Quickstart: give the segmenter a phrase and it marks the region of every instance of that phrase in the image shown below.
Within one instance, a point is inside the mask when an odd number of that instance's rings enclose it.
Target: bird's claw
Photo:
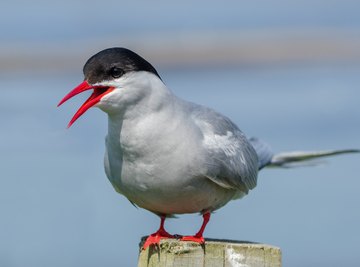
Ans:
[[[168,233],[164,230],[160,230],[148,236],[142,247],[142,250],[146,250],[149,246],[154,245],[155,245],[159,246],[161,239],[172,238],[174,238],[174,236]]]

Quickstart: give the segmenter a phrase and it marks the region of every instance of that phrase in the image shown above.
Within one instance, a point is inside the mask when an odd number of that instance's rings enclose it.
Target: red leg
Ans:
[[[166,218],[165,216],[161,216],[161,221],[160,226],[157,232],[153,233],[154,234],[149,235],[144,244],[142,248],[144,250],[151,245],[154,245],[159,244],[160,240],[166,238],[174,238],[174,236],[170,234],[166,231],[164,227],[164,223]]]
[[[205,228],[210,219],[210,212],[207,212],[203,214],[203,223],[199,231],[193,236],[184,236],[180,239],[183,241],[191,241],[196,242],[202,244],[205,242],[203,235]]]

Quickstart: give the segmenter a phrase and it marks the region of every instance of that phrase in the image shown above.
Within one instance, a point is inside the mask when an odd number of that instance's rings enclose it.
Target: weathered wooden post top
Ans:
[[[242,241],[238,241],[214,239],[206,239],[206,243],[202,245],[198,243],[187,241],[182,241],[175,239],[163,239],[158,247],[151,246],[144,250],[141,249],[146,237],[143,237],[140,243],[140,250],[138,263],[138,267],[223,267],[281,267],[281,249],[270,245]]]

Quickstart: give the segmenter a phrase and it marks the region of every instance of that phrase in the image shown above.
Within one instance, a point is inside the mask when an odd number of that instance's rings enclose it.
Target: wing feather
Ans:
[[[204,175],[214,182],[225,188],[234,188],[246,193],[257,185],[258,160],[257,155],[253,147],[244,135],[230,119],[206,107],[198,106],[192,112],[193,120],[199,128],[203,135],[203,143],[202,143],[207,161],[207,173]]]

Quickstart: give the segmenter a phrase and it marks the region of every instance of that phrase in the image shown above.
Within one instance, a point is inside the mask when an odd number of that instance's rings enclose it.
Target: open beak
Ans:
[[[101,86],[93,86],[91,85],[85,80],[71,91],[59,102],[58,107],[71,98],[78,94],[88,90],[93,89],[94,90],[90,97],[87,99],[77,111],[72,118],[68,125],[68,128],[83,114],[91,107],[98,103],[103,96],[109,93],[115,89],[113,87]]]

